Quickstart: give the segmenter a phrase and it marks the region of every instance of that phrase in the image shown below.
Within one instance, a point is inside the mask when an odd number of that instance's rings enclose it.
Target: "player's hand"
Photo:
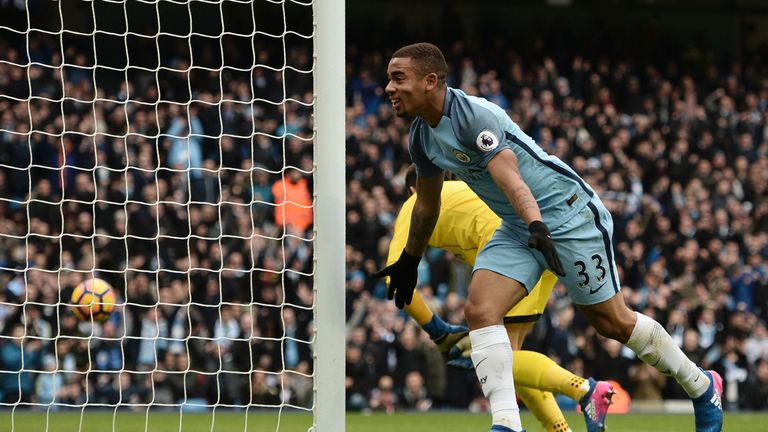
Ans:
[[[472,349],[471,346],[471,341],[468,335],[466,335],[453,346],[449,351],[447,357],[447,365],[460,369],[469,370],[474,370],[474,365],[471,356]]]
[[[533,221],[529,226],[530,236],[528,242],[529,247],[539,250],[543,255],[551,270],[558,276],[565,276],[565,271],[557,253],[556,249],[549,230],[546,225],[541,221]]]
[[[390,277],[389,287],[387,293],[387,299],[391,300],[394,296],[396,305],[399,309],[403,309],[406,304],[410,305],[413,297],[413,292],[416,286],[418,273],[417,269],[421,258],[420,256],[412,256],[404,250],[396,262],[373,274],[374,278]]]

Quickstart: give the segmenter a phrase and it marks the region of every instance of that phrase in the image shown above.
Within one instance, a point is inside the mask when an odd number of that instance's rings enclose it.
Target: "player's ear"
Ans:
[[[434,89],[437,85],[439,81],[436,73],[432,72],[434,73],[430,73],[425,76],[425,90],[430,91]]]

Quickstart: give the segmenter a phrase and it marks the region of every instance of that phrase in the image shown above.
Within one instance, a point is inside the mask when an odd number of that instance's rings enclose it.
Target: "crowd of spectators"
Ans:
[[[311,47],[299,43],[283,53],[281,45],[260,43],[252,50],[252,39],[195,41],[195,65],[188,45],[158,45],[164,54],[154,74],[131,68],[120,82],[103,79],[90,47],[32,31],[28,42],[4,31],[0,41],[0,404],[55,404],[54,408],[92,404],[122,404],[139,409],[142,404],[205,406],[266,406],[286,403],[305,408],[312,406],[312,243],[312,81],[309,72],[276,71],[272,65],[288,64],[298,71],[311,70]],[[73,287],[92,276],[107,280],[119,293],[121,307],[103,324],[78,321],[67,306]],[[132,50],[131,63],[150,67],[158,52],[152,45]],[[252,68],[250,72],[214,68],[212,63],[225,54]]]
[[[701,52],[701,58],[673,61],[663,65],[641,64],[622,56],[549,57],[545,45],[534,55],[521,56],[506,43],[487,43],[480,47],[459,42],[443,46],[449,65],[449,85],[499,104],[544,150],[570,164],[597,192],[614,217],[614,247],[625,299],[631,307],[658,320],[696,364],[719,371],[726,381],[725,405],[729,409],[768,410],[768,336],[768,77],[764,57],[719,64]],[[366,276],[384,264],[390,230],[399,205],[405,198],[403,174],[410,161],[407,149],[409,120],[394,117],[384,94],[386,65],[391,51],[354,49],[348,68],[347,149],[347,294],[348,324],[347,379],[348,406],[363,410],[391,410],[395,406],[414,408],[431,405],[481,409],[483,401],[473,375],[445,368],[424,333],[385,299],[383,284]],[[657,400],[687,397],[673,380],[646,366],[618,343],[599,337],[574,308],[561,285],[557,286],[546,311],[524,347],[541,351],[576,374],[616,381],[636,399]],[[430,306],[450,323],[461,324],[469,270],[448,253],[431,249],[420,265],[419,286]],[[427,404],[410,403],[416,374],[420,376]]]

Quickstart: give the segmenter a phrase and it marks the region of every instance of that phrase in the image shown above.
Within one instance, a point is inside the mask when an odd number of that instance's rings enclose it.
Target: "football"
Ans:
[[[92,319],[95,321],[106,321],[114,310],[117,299],[117,295],[111,285],[102,279],[92,278],[84,281],[77,285],[74,289],[71,296],[71,308],[77,318],[84,321]]]

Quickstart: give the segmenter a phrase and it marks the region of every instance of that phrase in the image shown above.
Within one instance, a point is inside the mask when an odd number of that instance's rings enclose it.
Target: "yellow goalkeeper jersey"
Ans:
[[[501,220],[463,181],[446,181],[443,186],[441,196],[441,211],[428,245],[434,247],[446,250],[473,266],[478,253],[491,238],[494,232],[500,226]],[[415,193],[403,205],[397,217],[387,259],[387,265],[394,263],[398,258],[405,246],[409,234],[411,217],[416,197]]]

